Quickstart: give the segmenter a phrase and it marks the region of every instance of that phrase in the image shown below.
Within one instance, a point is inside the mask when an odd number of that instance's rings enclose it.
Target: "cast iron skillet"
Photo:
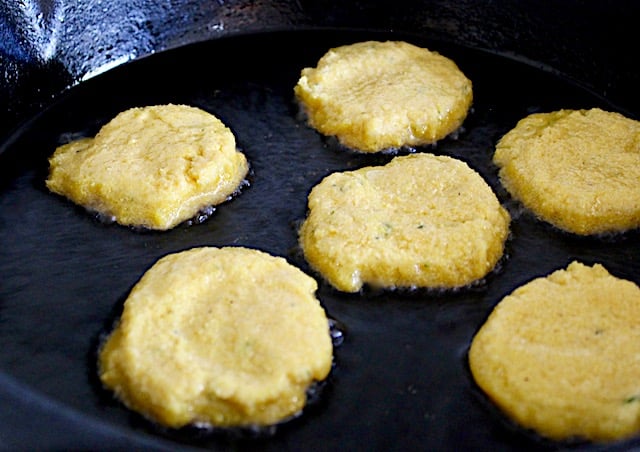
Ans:
[[[410,34],[328,30],[277,32],[231,37],[185,46],[121,66],[69,90],[58,102],[21,128],[3,147],[0,157],[0,289],[0,366],[5,399],[20,406],[13,417],[4,403],[3,437],[8,446],[67,448],[117,448],[121,446],[175,449],[179,446],[219,449],[298,450],[310,447],[319,450],[455,449],[544,450],[562,447],[595,450],[605,447],[578,441],[554,444],[516,427],[495,410],[474,385],[467,368],[466,353],[472,337],[497,302],[518,285],[562,267],[575,259],[588,263],[601,262],[615,275],[638,282],[638,232],[613,237],[577,238],[538,221],[509,198],[499,185],[491,157],[496,140],[526,114],[563,108],[599,107],[615,111],[617,106],[553,74],[503,57]],[[320,281],[319,298],[344,337],[335,350],[335,369],[315,402],[300,417],[269,432],[232,432],[189,429],[166,431],[123,407],[97,382],[95,354],[101,340],[119,314],[128,291],[146,269],[162,255],[196,246],[238,245],[258,248],[287,259],[313,275],[297,250],[296,230],[306,211],[306,196],[310,188],[330,172],[386,163],[393,155],[354,155],[307,127],[294,102],[292,90],[302,67],[313,65],[329,47],[367,39],[403,39],[436,50],[454,59],[474,84],[475,104],[461,132],[435,145],[410,151],[450,155],[466,161],[487,180],[514,217],[505,258],[497,269],[477,286],[452,292],[391,292],[366,290],[356,295],[341,294]],[[48,158],[56,146],[77,136],[90,136],[118,112],[130,107],[171,102],[193,105],[212,112],[231,128],[252,166],[251,185],[202,223],[184,224],[168,232],[142,232],[104,223],[44,188]],[[637,439],[608,447],[640,446]]]
[[[513,425],[492,406],[474,384],[467,369],[466,354],[471,339],[496,303],[518,285],[578,260],[588,264],[602,262],[614,275],[640,283],[637,231],[613,237],[578,238],[542,223],[510,199],[498,182],[491,160],[494,143],[528,113],[566,108],[620,109],[607,100],[554,74],[516,60],[411,34],[323,29],[258,33],[227,37],[180,47],[126,64],[76,86],[11,136],[0,150],[0,371],[2,425],[0,432],[3,447],[31,449],[159,449],[196,448],[250,450],[550,450],[565,448],[580,450],[623,449],[640,446],[639,439],[601,446],[582,442],[552,443]],[[363,290],[360,294],[344,295],[320,281],[319,298],[344,339],[336,343],[334,371],[318,397],[300,417],[269,431],[247,432],[162,429],[123,407],[97,381],[95,352],[119,314],[129,290],[147,268],[163,255],[196,246],[244,245],[282,256],[312,275],[297,247],[296,230],[306,211],[306,196],[311,188],[330,172],[386,163],[394,155],[359,155],[342,149],[334,140],[321,137],[303,122],[291,92],[302,68],[314,64],[329,47],[367,39],[403,39],[438,51],[454,60],[474,83],[475,104],[461,132],[436,145],[399,152],[430,152],[458,157],[482,174],[514,217],[505,257],[496,270],[478,285],[453,292]],[[212,112],[231,128],[252,166],[251,185],[202,223],[183,224],[168,232],[142,232],[103,222],[44,188],[48,157],[59,144],[75,137],[93,135],[103,124],[125,108],[171,102],[193,105]]]

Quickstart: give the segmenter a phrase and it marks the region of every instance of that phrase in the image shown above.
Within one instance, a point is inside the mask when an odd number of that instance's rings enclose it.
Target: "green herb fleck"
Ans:
[[[623,402],[626,404],[628,404],[636,402],[640,402],[640,395],[634,395],[629,397]]]
[[[376,240],[384,239],[388,237],[391,233],[393,229],[393,227],[390,223],[386,222],[381,222],[381,224],[375,237]]]

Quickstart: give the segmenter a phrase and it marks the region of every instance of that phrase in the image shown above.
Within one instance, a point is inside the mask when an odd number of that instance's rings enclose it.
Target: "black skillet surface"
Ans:
[[[7,400],[15,401],[15,415],[2,432],[3,445],[18,449],[118,449],[126,446],[162,449],[195,447],[219,450],[552,450],[560,448],[595,450],[640,446],[640,440],[604,446],[579,443],[552,444],[512,425],[490,406],[472,382],[466,364],[466,352],[473,336],[496,303],[518,285],[562,267],[575,259],[589,264],[601,261],[614,275],[640,283],[637,232],[606,238],[577,238],[538,221],[512,201],[500,187],[491,158],[495,142],[525,114],[564,108],[617,108],[601,98],[546,71],[503,57],[403,34],[319,30],[267,33],[223,38],[171,50],[120,67],[73,88],[52,107],[28,123],[0,148],[0,357],[0,382]],[[455,60],[474,85],[474,106],[459,135],[414,151],[451,155],[465,161],[486,179],[513,215],[512,232],[504,262],[479,285],[454,292],[376,292],[369,290],[353,295],[340,294],[320,281],[318,297],[344,333],[344,342],[335,348],[335,368],[318,401],[297,418],[269,434],[162,430],[121,406],[96,380],[95,352],[100,339],[118,315],[130,288],[160,256],[196,246],[236,245],[256,248],[281,256],[310,273],[296,246],[296,228],[305,214],[306,197],[311,187],[331,172],[388,162],[393,156],[352,154],[307,127],[298,111],[291,92],[303,67],[313,65],[329,47],[367,39],[404,39],[437,51]],[[118,112],[130,107],[172,102],[190,104],[214,113],[231,128],[252,166],[251,185],[201,224],[184,224],[168,232],[143,232],[101,223],[79,207],[45,190],[47,158],[59,144],[79,136],[92,135]]]

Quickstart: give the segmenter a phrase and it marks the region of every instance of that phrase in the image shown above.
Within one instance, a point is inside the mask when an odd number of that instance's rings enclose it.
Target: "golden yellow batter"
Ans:
[[[308,214],[299,231],[300,245],[309,264],[340,291],[357,292],[365,283],[383,288],[405,287],[453,288],[470,284],[486,275],[501,258],[509,231],[510,217],[482,177],[463,162],[449,157],[429,154],[414,154],[395,158],[387,165],[331,174],[313,188],[308,198]]]
[[[614,277],[601,265],[588,266],[574,261],[564,270],[559,270],[546,277],[538,278],[518,288],[499,303],[473,339],[469,353],[469,363],[473,376],[481,389],[511,418],[525,428],[533,429],[545,437],[557,440],[580,438],[596,441],[609,441],[636,435],[640,430],[640,289],[632,282]]]
[[[119,323],[102,348],[99,357],[100,379],[129,407],[166,426],[179,427],[189,424],[220,426],[256,426],[276,424],[300,413],[306,402],[306,391],[310,385],[327,377],[332,366],[332,347],[327,316],[315,296],[316,281],[283,259],[255,250],[238,247],[213,248],[203,247],[165,256],[146,272],[130,293]]]
[[[640,223],[640,122],[625,117],[620,114],[596,109],[584,110],[562,110],[549,113],[533,114],[523,119],[498,142],[493,160],[500,169],[499,175],[504,186],[512,196],[542,219],[564,230],[581,235],[588,235],[622,231],[638,227]]]
[[[466,117],[472,102],[472,84],[453,61],[435,52],[401,41],[366,41],[334,48],[328,51],[318,62],[316,68],[304,68],[294,91],[308,119],[310,125],[324,135],[337,137],[342,144],[357,151],[372,152],[434,143],[458,129]]]
[[[101,129],[94,138],[84,138],[59,147],[50,159],[50,170],[46,184],[51,191],[64,196],[79,205],[108,217],[113,217],[119,224],[160,230],[167,230],[186,220],[195,217],[200,210],[224,202],[239,189],[248,171],[248,164],[244,155],[236,149],[235,139],[231,131],[215,116],[198,108],[182,105],[159,105],[129,109],[119,114]]]

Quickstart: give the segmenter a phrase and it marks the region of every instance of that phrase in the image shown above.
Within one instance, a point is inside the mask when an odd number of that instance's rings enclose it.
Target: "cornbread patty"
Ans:
[[[356,293],[366,282],[374,287],[390,288],[403,287],[452,288],[467,285],[485,276],[501,258],[509,231],[510,217],[482,177],[463,162],[450,157],[427,154],[414,154],[395,158],[385,166],[367,167],[353,171],[332,173],[311,190],[308,199],[308,213],[299,231],[299,241],[308,263],[338,290]]]
[[[324,135],[337,137],[342,144],[357,151],[370,152],[434,143],[458,129],[466,117],[472,102],[472,84],[453,61],[435,52],[401,41],[366,41],[330,49],[318,62],[316,68],[304,68],[294,90],[295,94],[307,117],[310,125]]]
[[[525,428],[533,429],[545,437],[557,440],[580,438],[596,441],[616,440],[637,434],[640,430],[640,290],[634,283],[612,276],[600,263],[590,267],[574,261],[564,270],[558,270],[546,277],[538,278],[518,288],[499,303],[473,339],[469,353],[469,363],[472,374],[481,389],[510,417]]]
[[[214,248],[203,247],[165,256],[149,269],[135,286],[126,301],[120,321],[99,353],[100,379],[129,407],[166,426],[177,427],[192,424],[228,427],[271,425],[298,414],[306,404],[306,391],[312,383],[326,378],[332,365],[332,345],[327,317],[315,295],[316,281],[283,259],[260,251],[237,247]]]
[[[159,230],[166,230],[197,215],[200,210],[223,202],[238,190],[248,172],[248,164],[244,155],[237,150],[234,135],[217,117],[198,108],[182,105],[158,105],[129,109],[119,114],[102,128],[94,138],[80,139],[58,147],[49,161],[50,169],[46,185],[51,191],[64,196],[79,205],[108,217],[113,217],[119,224]]]
[[[589,235],[622,231],[638,227],[640,223],[640,122],[627,118],[620,114],[596,109],[584,110],[562,110],[549,113],[532,114],[521,120],[497,144],[493,160],[500,169],[499,174],[502,183],[512,196],[542,219],[561,229],[580,235]]]

